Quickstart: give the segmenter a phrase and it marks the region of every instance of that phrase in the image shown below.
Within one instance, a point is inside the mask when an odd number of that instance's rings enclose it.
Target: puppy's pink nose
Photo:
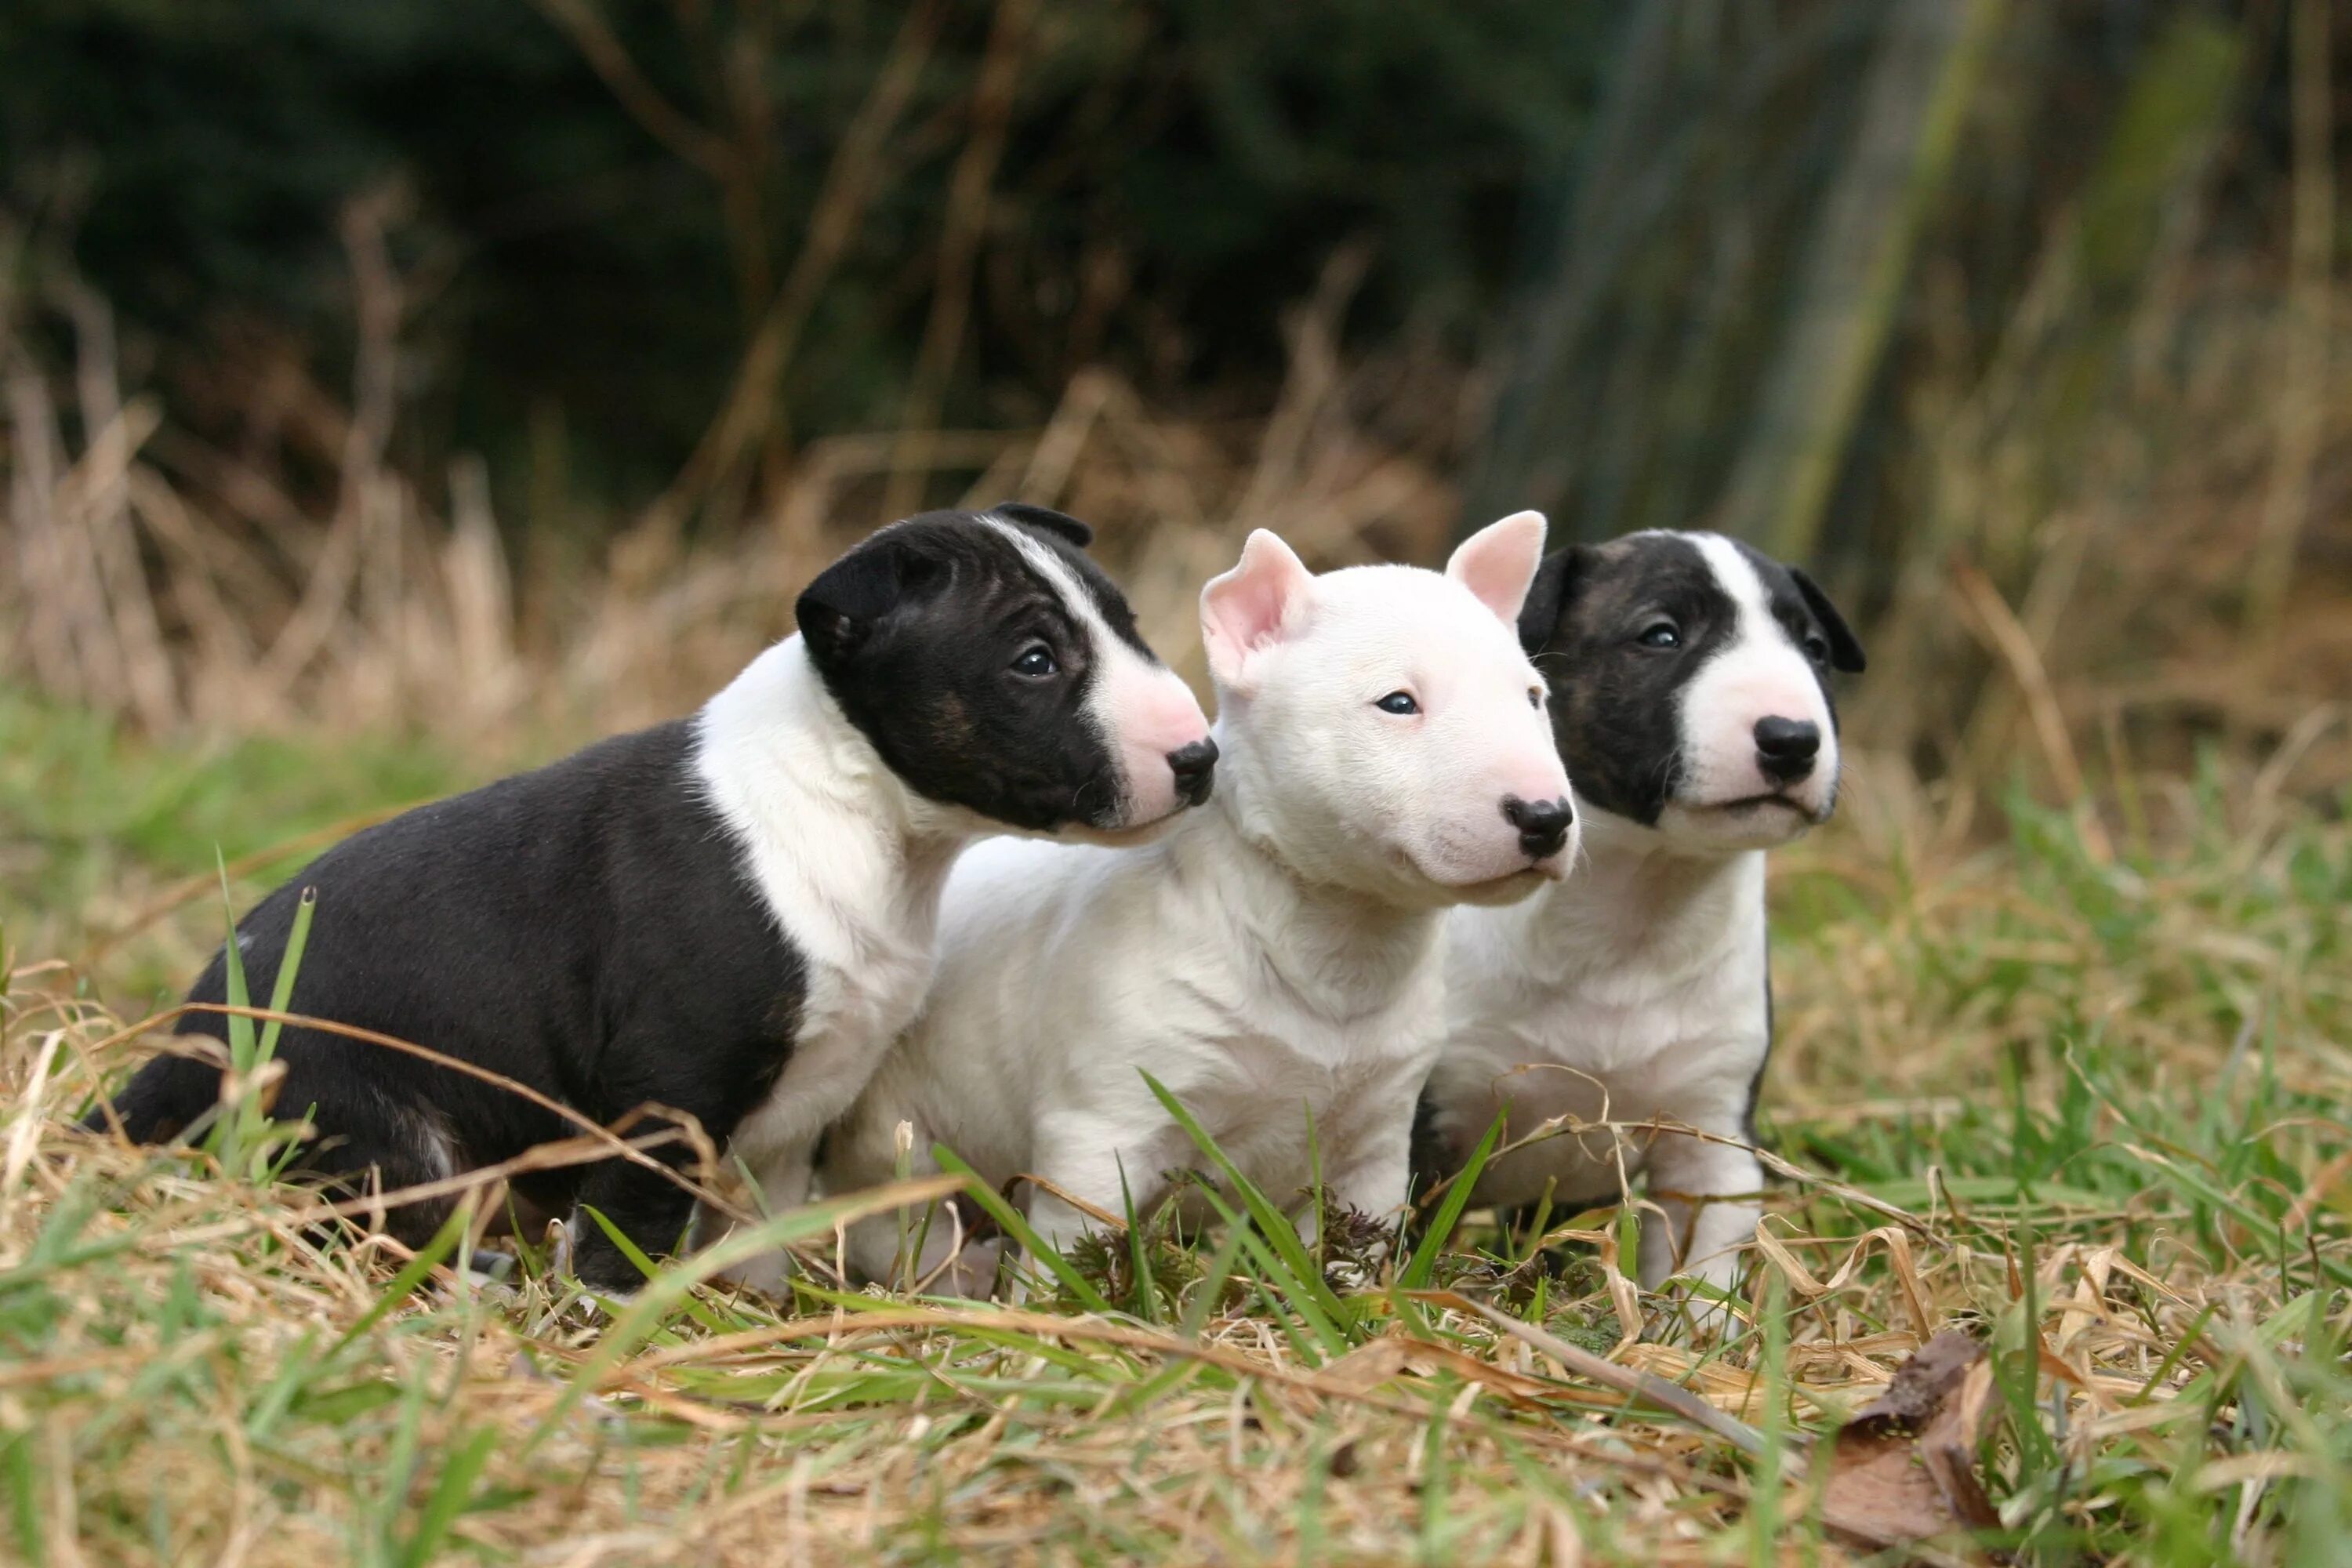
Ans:
[[[1171,670],[1132,660],[1113,692],[1111,726],[1118,738],[1132,806],[1139,820],[1149,820],[1207,799],[1216,750],[1209,736],[1209,725],[1190,689]]]
[[[1181,679],[1165,669],[1150,669],[1129,692],[1126,731],[1135,747],[1165,756],[1207,740],[1209,726],[1197,700]]]

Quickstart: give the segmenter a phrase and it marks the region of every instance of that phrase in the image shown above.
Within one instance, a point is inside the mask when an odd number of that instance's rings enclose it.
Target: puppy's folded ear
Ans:
[[[1474,533],[1452,552],[1444,574],[1465,586],[1506,624],[1516,627],[1540,560],[1547,523],[1540,512],[1527,510],[1510,515]]]
[[[917,542],[885,533],[855,547],[814,579],[795,602],[795,616],[800,630],[821,667],[851,658],[876,626],[898,609],[936,590],[949,577],[949,563]]]
[[[989,509],[990,513],[1007,521],[1038,529],[1057,535],[1082,550],[1090,545],[1094,537],[1093,530],[1083,521],[1045,507],[1015,501],[1003,501]]]
[[[1554,553],[1542,561],[1530,584],[1518,616],[1517,629],[1522,647],[1531,658],[1554,638],[1580,579],[1592,559],[1592,552],[1586,546],[1573,545]]]
[[[1830,644],[1832,668],[1842,672],[1861,673],[1866,667],[1865,655],[1860,641],[1823,590],[1802,570],[1790,566],[1790,575]]]
[[[1311,590],[1312,575],[1287,544],[1266,530],[1255,530],[1247,537],[1239,563],[1203,586],[1201,603],[1202,629],[1210,668],[1219,685],[1245,693],[1252,686],[1249,667],[1253,656],[1276,644],[1302,622]]]

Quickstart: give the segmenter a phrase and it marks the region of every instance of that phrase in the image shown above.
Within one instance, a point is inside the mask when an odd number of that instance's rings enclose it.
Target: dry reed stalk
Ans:
[[[400,200],[389,188],[346,205],[341,233],[354,283],[358,335],[352,415],[343,444],[340,493],[332,523],[308,575],[300,601],[268,648],[253,693],[265,711],[276,709],[334,635],[350,593],[361,571],[369,534],[398,503],[382,469],[396,412],[396,344],[403,308],[400,280],[389,256],[385,232]]]
[[[83,511],[120,650],[132,710],[152,730],[169,728],[180,713],[154,607],[131,527],[127,477],[136,452],[161,422],[161,411],[148,399],[125,407],[119,387],[113,311],[96,292],[78,278],[68,279],[64,291],[76,334],[78,396],[85,431],[94,431],[77,472],[79,510]]]
[[[2320,455],[2327,415],[2326,401],[2333,321],[2336,194],[2330,0],[2291,0],[2290,50],[2294,153],[2288,299],[2278,323],[2282,336],[2272,469],[2246,586],[2245,626],[2261,637],[2272,635],[2281,616],[2312,500],[2313,475]]]
[[[391,274],[383,229],[398,211],[392,193],[353,213],[348,238],[364,324],[352,415],[290,372],[273,383],[278,424],[337,468],[333,510],[322,519],[254,463],[225,459],[156,425],[153,402],[118,395],[103,374],[103,333],[89,326],[80,374],[53,384],[17,353],[7,368],[9,502],[0,551],[17,568],[0,592],[6,659],[44,691],[131,718],[152,733],[294,727],[325,716],[344,729],[396,726],[450,736],[495,767],[512,747],[675,715],[788,627],[790,597],[891,484],[908,450],[895,432],[814,442],[767,498],[761,527],[688,548],[656,529],[624,536],[607,572],[512,580],[478,461],[452,465],[446,520],[387,461],[403,281]],[[2003,740],[2021,715],[2068,799],[2090,790],[2068,715],[2111,715],[2164,747],[2218,711],[2252,735],[2284,732],[2317,706],[2350,699],[2340,620],[2294,616],[2264,649],[2218,641],[2206,606],[2232,603],[2253,517],[2229,503],[2225,475],[2250,450],[2243,436],[2154,453],[2127,438],[2131,420],[2198,421],[2228,431],[2229,378],[2183,386],[2136,378],[2135,403],[2103,416],[2087,448],[2116,484],[2056,510],[2034,497],[2034,381],[2066,315],[2073,240],[2060,233],[1990,367],[1921,405],[1938,431],[1929,521],[1904,563],[1851,717],[1857,825],[1932,812],[1958,846],[1990,820],[1975,806],[2011,764]],[[1041,429],[933,432],[924,444],[930,472],[979,503],[1015,492],[1089,516],[1149,637],[1196,680],[1195,595],[1254,525],[1278,528],[1322,563],[1440,557],[1458,506],[1447,442],[1412,434],[1434,405],[1398,359],[1347,363],[1337,344],[1359,257],[1342,253],[1287,329],[1293,360],[1270,420],[1251,428],[1156,410],[1109,370],[1081,373]],[[2013,613],[2033,658],[1982,617],[1949,615],[1944,547],[2000,535],[2010,566],[1992,580],[2024,584]],[[2342,731],[2317,735],[2293,775],[2306,789],[2345,763]],[[2233,341],[2244,374],[2254,374],[2267,327]],[[1967,638],[1974,625],[1996,679],[1978,685]],[[2121,492],[2176,498],[2150,521]],[[66,450],[61,427],[96,433],[79,457]],[[2331,583],[2322,574],[2297,585],[2323,606]],[[2149,658],[2153,637],[2176,636],[2180,652]],[[1994,519],[2042,516],[2031,535]]]
[[[990,203],[990,191],[1008,139],[1020,68],[1035,19],[1035,0],[998,0],[972,93],[964,139],[951,173],[942,222],[929,313],[910,378],[880,521],[888,521],[918,510],[932,465],[930,447],[949,376],[961,352]]]
[[[696,506],[737,479],[746,453],[771,429],[776,396],[811,310],[855,237],[886,167],[889,142],[908,106],[942,22],[939,6],[929,0],[911,5],[874,84],[835,152],[817,197],[804,242],[752,334],[721,411],[670,489],[648,510],[639,530],[668,539]]]

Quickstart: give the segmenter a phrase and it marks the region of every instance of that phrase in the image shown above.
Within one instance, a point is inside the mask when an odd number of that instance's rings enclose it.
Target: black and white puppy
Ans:
[[[293,1010],[387,1034],[516,1079],[603,1123],[648,1104],[687,1112],[752,1165],[772,1202],[798,1202],[819,1131],[848,1108],[929,984],[940,892],[958,852],[975,837],[1006,831],[1130,841],[1209,795],[1215,752],[1198,702],[1140,640],[1124,597],[1082,552],[1087,527],[1045,509],[1005,504],[988,513],[928,512],[880,530],[822,573],[797,600],[798,634],[767,650],[692,718],[599,743],[561,763],[404,814],[341,843],[248,913],[235,935],[254,994],[268,995],[303,888],[317,889],[315,921],[292,995]],[[275,1105],[314,1126],[304,1164],[351,1187],[400,1188],[509,1158],[575,1129],[514,1093],[409,1056],[320,1031],[288,1028],[278,1050],[288,1069]],[[549,1214],[592,1204],[648,1254],[676,1247],[694,1209],[691,1195],[658,1173],[616,1159],[516,1179],[520,1196]],[[170,1138],[217,1101],[221,1072],[205,1059],[167,1055],[144,1066],[116,1102],[124,1130],[142,1142]],[[597,1226],[574,1224],[577,1271],[592,1285],[625,1287],[636,1272]],[[446,1202],[395,1210],[389,1227],[412,1243],[436,1229]],[[225,954],[197,980],[191,1001],[225,1000]],[[220,1016],[189,1015],[180,1031],[226,1037]]]
[[[1544,563],[1520,617],[1521,638],[1550,684],[1553,730],[1580,806],[1586,860],[1575,876],[1512,908],[1456,911],[1449,930],[1449,1043],[1423,1095],[1414,1156],[1421,1185],[1457,1170],[1499,1110],[1518,1137],[1555,1116],[1629,1123],[1670,1120],[1735,1142],[1648,1131],[1554,1136],[1486,1166],[1473,1200],[1512,1210],[1551,1195],[1554,1214],[1618,1202],[1622,1179],[1644,1171],[1658,1210],[1643,1226],[1638,1274],[1646,1287],[1683,1271],[1727,1289],[1760,1213],[1761,1167],[1745,1147],[1771,1032],[1763,856],[1831,816],[1840,777],[1832,672],[1863,670],[1864,652],[1835,606],[1808,575],[1718,534],[1647,532],[1556,553]]]

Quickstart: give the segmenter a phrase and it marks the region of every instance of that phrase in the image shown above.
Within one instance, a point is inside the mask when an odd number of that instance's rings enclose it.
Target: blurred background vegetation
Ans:
[[[1717,526],[1816,567],[1868,630],[1874,666],[1853,692],[1862,816],[1966,843],[2011,783],[2123,831],[2129,775],[2210,743],[2283,761],[2270,788],[2322,800],[2352,771],[2352,529],[2339,185],[2352,26],[2326,0],[1558,0],[1047,3],[1044,0],[16,0],[0,14],[1,679],[170,740],[320,725],[436,742],[489,769],[604,728],[682,710],[782,629],[798,582],[856,532],[922,505],[1020,495],[1086,515],[1171,656],[1192,647],[1192,596],[1252,525],[1274,526],[1321,562],[1435,558],[1460,528],[1531,503],[1562,537]]]

